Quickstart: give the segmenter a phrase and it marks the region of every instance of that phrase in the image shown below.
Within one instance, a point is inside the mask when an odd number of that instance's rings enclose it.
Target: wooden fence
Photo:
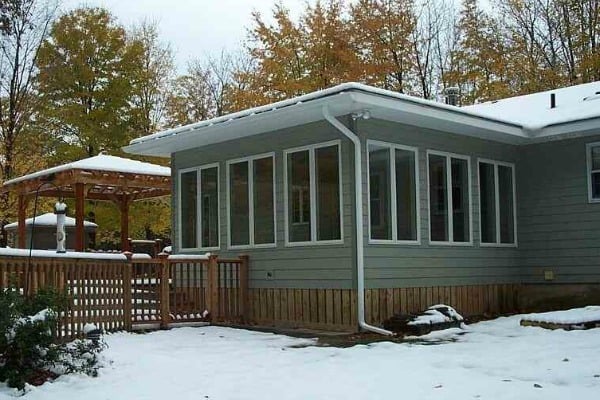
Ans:
[[[130,258],[126,260],[61,258],[19,257],[3,256],[0,260],[0,290],[12,285],[26,295],[30,295],[45,287],[52,287],[64,292],[69,300],[68,308],[62,312],[57,337],[62,340],[70,340],[82,336],[85,324],[92,323],[106,331],[130,330],[137,328],[167,327],[173,324],[204,321],[235,322],[244,322],[247,317],[248,275],[248,257],[220,261],[216,256],[165,259],[142,259]]]

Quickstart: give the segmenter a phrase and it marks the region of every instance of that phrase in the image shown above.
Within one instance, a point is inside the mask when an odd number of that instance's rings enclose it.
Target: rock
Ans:
[[[536,388],[542,388],[542,386],[536,383],[536,384],[533,385],[535,389]]]

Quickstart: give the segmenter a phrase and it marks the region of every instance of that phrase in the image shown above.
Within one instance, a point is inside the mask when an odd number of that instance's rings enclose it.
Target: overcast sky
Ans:
[[[232,50],[239,48],[246,35],[246,31],[250,24],[252,11],[257,10],[267,17],[275,4],[275,0],[82,0],[62,0],[63,8],[67,10],[81,5],[100,6],[110,9],[120,22],[128,26],[139,22],[145,19],[156,20],[159,24],[161,36],[164,40],[170,43],[174,51],[179,69],[184,69],[187,61],[191,58],[200,58],[208,54],[216,55],[220,53],[221,49]],[[291,10],[293,16],[298,16],[307,0],[283,0],[284,4]]]

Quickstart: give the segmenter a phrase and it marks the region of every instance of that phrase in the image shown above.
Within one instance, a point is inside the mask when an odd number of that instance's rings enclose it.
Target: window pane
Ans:
[[[451,165],[452,187],[452,203],[453,225],[453,241],[458,242],[466,242],[470,241],[470,226],[469,203],[469,197],[468,160],[451,158]]]
[[[249,245],[249,206],[248,183],[248,161],[229,165],[230,171],[230,215],[229,219],[230,223],[231,245]]]
[[[415,152],[396,149],[395,154],[396,184],[397,224],[397,240],[417,240],[417,213],[415,163]]]
[[[598,173],[593,173],[592,176],[592,198],[595,199],[600,199],[600,172]]]
[[[513,183],[512,168],[505,166],[498,166],[498,185],[499,189],[500,239],[500,243],[514,243],[514,214],[513,191]]]
[[[487,163],[479,163],[480,199],[481,239],[482,243],[496,243],[496,212],[495,189],[495,180],[494,165]]]
[[[311,241],[310,202],[310,180],[309,151],[302,151],[289,154],[287,155],[288,193],[288,201],[289,241],[294,242]]]
[[[315,149],[315,153],[316,173],[317,225],[317,240],[337,240],[341,239],[340,224],[340,215],[339,170],[338,145]]]
[[[430,204],[430,239],[433,241],[449,241],[448,228],[448,208],[447,201],[446,168],[446,157],[435,155],[429,155],[429,182]]]
[[[592,170],[600,170],[600,146],[595,146],[591,148],[592,158]]]
[[[202,230],[201,247],[215,247],[219,245],[218,234],[219,236],[218,205],[218,170],[215,166],[214,168],[205,169],[201,171],[201,224]]]
[[[390,173],[390,152],[389,148],[375,145],[369,145],[369,174],[371,239],[392,240],[391,214]]]
[[[181,174],[181,205],[181,248],[193,248],[197,247],[197,172],[193,171]]]
[[[254,195],[254,239],[256,244],[266,244],[275,242],[273,189],[273,158],[269,157],[253,161],[254,175],[254,183],[253,187]]]

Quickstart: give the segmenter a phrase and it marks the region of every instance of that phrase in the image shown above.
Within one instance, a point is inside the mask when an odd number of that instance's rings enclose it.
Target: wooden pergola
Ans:
[[[3,184],[2,191],[15,193],[18,197],[18,248],[27,248],[25,223],[27,206],[37,193],[40,197],[75,198],[76,238],[75,251],[84,251],[84,205],[86,199],[114,202],[120,211],[121,221],[121,245],[123,251],[128,250],[129,226],[129,207],[133,201],[165,196],[171,194],[171,173],[170,168],[129,159],[101,154],[96,156],[40,171],[7,181]]]

